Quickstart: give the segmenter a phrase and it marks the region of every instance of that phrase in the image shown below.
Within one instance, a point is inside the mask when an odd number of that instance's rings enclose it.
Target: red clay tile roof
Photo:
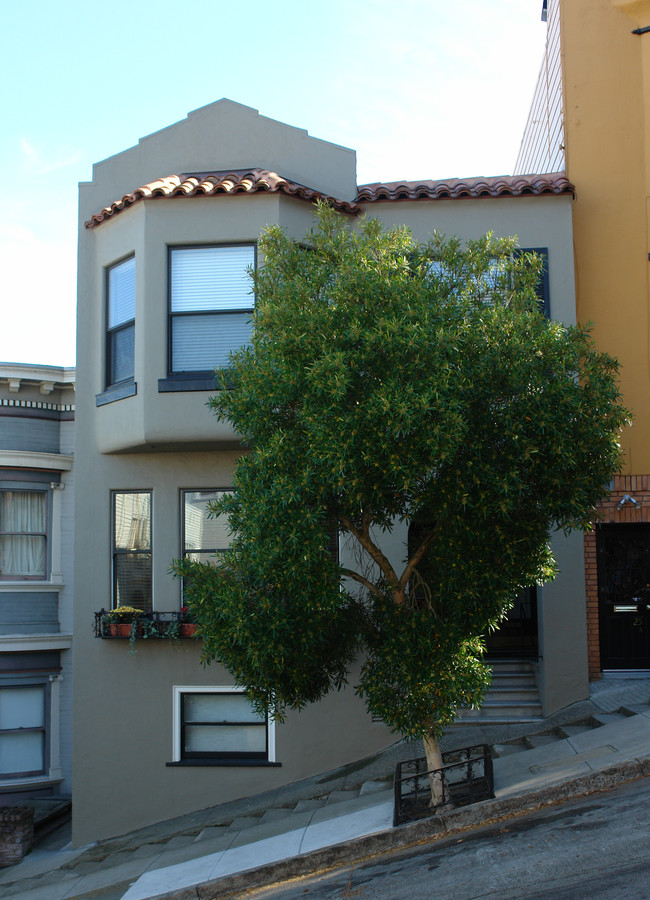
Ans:
[[[377,183],[359,186],[356,201],[350,202],[340,200],[286,179],[276,173],[258,168],[183,174],[165,177],[141,187],[92,216],[85,224],[85,228],[92,228],[141,200],[151,198],[210,196],[260,193],[280,193],[312,203],[322,200],[328,202],[340,211],[357,216],[362,210],[360,204],[378,202],[496,197],[511,197],[569,194],[575,195],[575,189],[562,172],[538,175],[484,177],[461,180]]]
[[[555,194],[575,194],[575,188],[568,180],[563,172],[549,174],[487,177],[458,180],[433,181],[376,183],[359,186],[357,196],[357,202],[372,202],[429,199],[427,200],[495,197]]]
[[[328,202],[340,211],[358,215],[361,211],[356,204],[339,200],[297,183],[288,180],[273,172],[258,168],[252,169],[237,169],[195,173],[167,176],[138,188],[102,210],[85,223],[85,228],[92,228],[143,199],[165,197],[185,197],[263,193],[280,193],[313,203],[319,200]]]

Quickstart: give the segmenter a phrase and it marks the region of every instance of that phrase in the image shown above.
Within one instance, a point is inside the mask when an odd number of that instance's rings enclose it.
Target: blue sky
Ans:
[[[90,179],[92,164],[135,144],[139,138],[183,118],[190,111],[225,96],[257,109],[264,115],[308,130],[311,135],[356,149],[359,182],[511,174],[543,54],[546,27],[540,20],[542,0],[331,0],[326,4],[280,0],[273,4],[253,0],[239,7],[216,0],[79,2],[75,0],[34,0],[29,4],[2,4],[0,162],[6,183],[0,203],[0,361],[74,365],[77,182]]]

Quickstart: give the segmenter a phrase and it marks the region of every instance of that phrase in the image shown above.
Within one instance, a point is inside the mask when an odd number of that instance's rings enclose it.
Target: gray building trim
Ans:
[[[137,385],[135,381],[131,381],[124,384],[114,386],[95,396],[95,403],[97,407],[105,405],[124,398],[136,395],[137,391]]]
[[[9,588],[0,594],[0,634],[26,634],[48,632],[56,633],[60,631],[60,626],[58,618],[58,592],[54,591],[47,593],[41,592],[13,591]]]

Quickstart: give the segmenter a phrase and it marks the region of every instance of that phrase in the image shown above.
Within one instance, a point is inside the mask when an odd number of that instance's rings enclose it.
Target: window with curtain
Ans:
[[[152,610],[152,553],[151,530],[151,491],[113,492],[113,607],[127,606],[146,611]]]
[[[0,579],[44,579],[47,574],[47,556],[48,522],[47,491],[0,489]]]
[[[248,342],[251,334],[251,314],[254,307],[254,299],[248,269],[255,267],[255,245],[247,244],[175,248],[170,249],[169,275],[170,285],[170,370],[171,374],[191,372],[211,373],[214,369],[227,365],[229,353]]]
[[[107,271],[107,369],[106,382],[108,387],[134,379],[135,296],[135,256],[110,267]]]

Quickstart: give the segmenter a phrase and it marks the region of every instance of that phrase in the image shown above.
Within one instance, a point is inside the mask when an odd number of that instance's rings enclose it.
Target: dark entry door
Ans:
[[[598,581],[601,665],[602,669],[650,669],[650,524],[617,524],[597,526]]]
[[[492,659],[508,658],[513,659],[527,659],[538,658],[538,636],[537,599],[536,588],[532,587],[521,592],[518,596],[512,609],[497,631],[491,633],[486,636],[486,642],[487,656]]]

